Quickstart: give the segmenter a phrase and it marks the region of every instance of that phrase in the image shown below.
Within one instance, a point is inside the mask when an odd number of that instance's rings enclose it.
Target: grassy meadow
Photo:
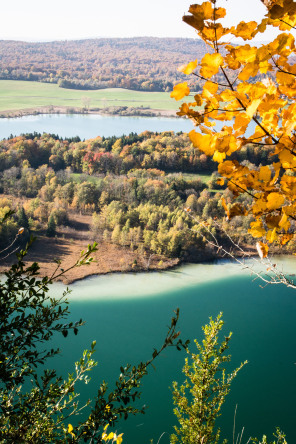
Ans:
[[[17,110],[23,110],[45,106],[74,107],[106,108],[112,106],[147,107],[158,110],[169,110],[173,111],[178,109],[180,103],[170,98],[170,93],[166,92],[152,92],[134,91],[125,89],[117,88],[97,90],[79,90],[59,88],[57,84],[23,81],[0,80],[0,111]]]

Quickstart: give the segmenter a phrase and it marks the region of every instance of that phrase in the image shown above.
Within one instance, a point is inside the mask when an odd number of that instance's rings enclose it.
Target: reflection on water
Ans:
[[[71,285],[71,300],[80,300],[82,291],[84,293],[83,300],[103,300],[107,298],[111,300],[150,297],[157,297],[161,294],[169,294],[173,290],[181,289],[190,287],[204,283],[241,276],[251,276],[251,272],[245,269],[240,265],[235,262],[228,260],[219,260],[214,263],[196,264],[187,264],[171,270],[156,272],[126,273],[116,273],[99,276],[93,276],[77,282]],[[277,258],[274,262],[279,264],[278,266],[279,270],[284,270],[286,274],[290,275],[296,270],[296,258],[282,256]],[[258,261],[249,260],[245,262],[258,269]],[[56,284],[56,288],[59,289],[59,284]]]

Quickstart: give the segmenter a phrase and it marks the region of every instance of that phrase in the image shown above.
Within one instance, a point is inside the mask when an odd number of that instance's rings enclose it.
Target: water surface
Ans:
[[[57,134],[61,137],[73,137],[78,136],[82,139],[94,138],[98,136],[104,136],[104,137],[128,135],[132,132],[136,133],[140,133],[147,130],[154,132],[172,131],[179,132],[187,132],[192,130],[192,124],[189,120],[172,118],[158,117],[134,117],[106,116],[94,114],[72,114],[41,114],[36,116],[25,116],[17,118],[4,118],[0,119],[0,139],[7,138],[11,135],[19,135],[22,133],[33,133],[33,132]]]
[[[26,116],[15,118],[0,118],[0,139],[7,138],[11,135],[17,136],[21,134],[38,132],[42,134],[44,132],[58,135],[63,138],[79,136],[82,140],[102,136],[107,137],[114,136],[118,137],[132,133],[140,133],[145,131],[158,132],[170,131],[187,133],[194,128],[193,124],[190,120],[182,118],[148,117],[133,117],[111,116],[92,114],[42,114],[35,116]],[[254,122],[251,122],[246,132],[247,136],[251,134],[255,127]],[[224,124],[231,125],[231,122],[217,122],[216,129],[219,130]]]
[[[97,381],[104,379],[113,384],[120,372],[119,367],[129,362],[133,364],[149,358],[154,347],[160,346],[174,309],[180,308],[180,329],[184,339],[201,339],[201,326],[207,323],[209,316],[215,317],[222,310],[224,314],[225,326],[224,335],[233,332],[231,343],[232,369],[246,359],[250,362],[237,377],[225,406],[221,420],[223,435],[231,440],[235,405],[238,404],[237,431],[245,427],[245,442],[251,435],[260,437],[267,433],[270,439],[277,426],[286,432],[289,443],[296,442],[295,420],[296,378],[296,326],[295,322],[296,306],[296,291],[282,286],[270,286],[263,288],[239,267],[225,262],[214,265],[206,264],[184,266],[179,269],[162,273],[120,274],[91,278],[70,286],[74,292],[70,296],[71,317],[74,321],[82,317],[87,323],[80,331],[77,337],[59,338],[58,342],[63,351],[57,362],[60,372],[72,371],[70,363],[79,358],[83,350],[89,346],[92,340],[97,339],[96,359],[100,362],[93,374],[93,383],[87,387],[86,397],[94,394]],[[149,444],[152,438],[155,444],[164,431],[161,444],[167,444],[175,422],[170,389],[173,380],[183,381],[183,376],[181,371],[186,353],[168,349],[156,362],[156,370],[151,370],[144,382],[142,402],[149,406],[146,415],[133,418],[119,425],[118,432],[124,432],[127,444]],[[289,273],[295,270],[295,261],[285,259]],[[58,283],[53,290],[59,295],[64,287]],[[195,351],[193,340],[190,348]]]

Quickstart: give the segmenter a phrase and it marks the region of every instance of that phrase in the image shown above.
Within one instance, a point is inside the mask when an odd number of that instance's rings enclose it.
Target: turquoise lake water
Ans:
[[[270,286],[263,288],[239,267],[228,262],[213,264],[188,265],[175,270],[161,273],[116,274],[86,279],[71,286],[73,291],[70,297],[71,320],[76,321],[81,317],[87,322],[76,337],[61,338],[57,341],[62,351],[55,364],[61,373],[72,372],[71,364],[81,356],[82,352],[95,338],[97,342],[96,360],[100,363],[92,374],[92,382],[86,388],[85,398],[94,395],[98,381],[107,380],[111,386],[120,373],[120,366],[128,363],[135,364],[150,357],[154,347],[160,346],[174,309],[180,308],[179,328],[183,339],[191,339],[190,349],[195,352],[194,338],[201,339],[201,326],[207,324],[209,316],[216,317],[221,310],[225,321],[224,334],[233,333],[230,349],[232,360],[229,369],[233,369],[246,359],[250,362],[238,375],[225,405],[220,423],[223,436],[232,441],[232,434],[234,411],[237,403],[236,431],[240,431],[244,427],[245,443],[250,436],[262,437],[266,433],[272,440],[272,434],[277,426],[286,432],[289,444],[296,442],[295,418],[296,382],[296,291],[282,286]],[[167,444],[175,422],[170,388],[173,380],[183,381],[181,371],[186,353],[172,350],[165,351],[156,363],[156,370],[151,369],[144,381],[142,403],[149,406],[147,413],[122,422],[117,430],[124,433],[124,442],[131,444],[149,444],[152,438],[156,444],[162,433],[161,444]],[[294,271],[296,262],[286,259],[285,269]],[[53,294],[60,294],[64,288],[62,284],[55,284]]]

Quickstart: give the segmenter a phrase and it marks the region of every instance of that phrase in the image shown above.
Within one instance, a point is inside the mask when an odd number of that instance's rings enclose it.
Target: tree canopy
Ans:
[[[266,15],[259,24],[255,21],[241,22],[236,26],[224,27],[220,20],[226,16],[226,10],[218,5],[218,1],[213,0],[189,6],[189,15],[183,16],[183,21],[193,27],[201,39],[207,44],[209,51],[201,60],[191,61],[179,69],[185,74],[194,76],[204,82],[202,92],[194,95],[194,101],[182,104],[177,115],[190,117],[199,130],[190,131],[189,136],[194,146],[218,163],[218,171],[222,177],[220,183],[226,180],[228,187],[235,198],[243,194],[250,196],[249,203],[235,203],[230,207],[222,202],[229,219],[237,215],[244,216],[249,215],[253,217],[249,230],[254,238],[262,238],[263,257],[267,255],[268,250],[267,243],[278,242],[283,245],[294,237],[296,214],[296,179],[295,175],[296,161],[296,88],[295,41],[292,32],[296,25],[296,4],[291,0],[266,0],[262,1],[266,7]],[[233,155],[249,144],[269,149],[269,163],[258,168],[235,159]],[[264,33],[268,25],[279,29],[279,34],[272,42],[258,46],[251,40],[260,33]],[[177,100],[189,95],[190,91],[187,81],[175,86],[171,96]],[[242,38],[243,44],[230,44],[226,41],[230,36]],[[255,122],[255,130],[251,129],[250,121]]]

